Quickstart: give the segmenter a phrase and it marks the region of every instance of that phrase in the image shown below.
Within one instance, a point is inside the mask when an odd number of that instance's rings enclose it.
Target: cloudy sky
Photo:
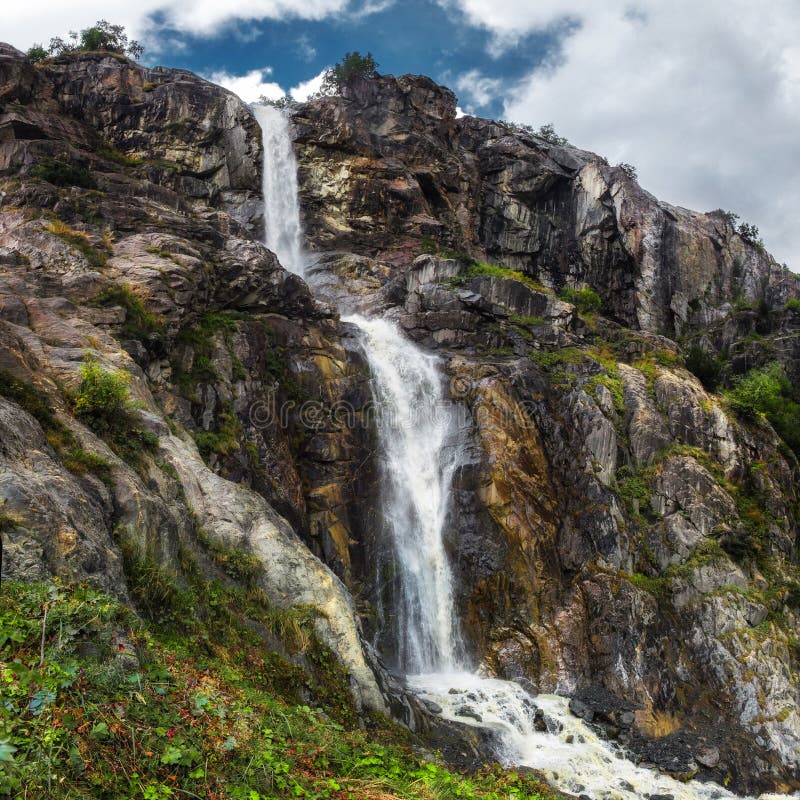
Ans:
[[[774,255],[800,273],[800,3],[796,0],[627,0],[243,0],[25,0],[4,8],[0,37],[23,49],[103,18],[123,24],[147,46],[143,62],[191,69],[231,88],[248,101],[289,92],[300,98],[317,87],[320,74],[348,51],[373,52],[382,73],[426,73],[455,91],[465,112],[533,124],[553,123],[557,131],[578,146],[636,165],[641,185],[666,201],[701,210],[728,208],[758,227]]]

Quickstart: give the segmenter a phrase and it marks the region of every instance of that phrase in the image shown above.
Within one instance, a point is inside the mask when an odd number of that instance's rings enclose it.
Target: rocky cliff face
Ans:
[[[400,265],[419,252],[420,239],[441,248],[467,253],[523,272],[552,289],[588,283],[601,293],[608,313],[619,322],[645,331],[672,334],[725,316],[734,297],[754,301],[765,296],[776,306],[797,291],[796,279],[764,252],[741,238],[721,214],[698,214],[657,201],[624,172],[593,153],[550,142],[504,124],[470,117],[456,119],[454,95],[425,78],[385,76],[353,86],[345,97],[328,98],[300,108],[294,115],[301,166],[302,193],[308,237],[321,249],[344,249]]]
[[[474,423],[465,466],[459,476],[450,545],[456,564],[462,613],[478,657],[499,675],[529,682],[539,691],[559,691],[597,700],[590,711],[643,757],[680,774],[734,780],[740,787],[797,786],[800,723],[795,710],[798,693],[795,584],[797,572],[796,461],[768,427],[738,419],[684,367],[677,339],[728,348],[733,372],[776,358],[796,377],[797,316],[783,307],[798,291],[797,278],[734,230],[722,214],[700,214],[659,202],[603,158],[486,120],[456,117],[453,95],[423,78],[385,76],[306,105],[293,112],[307,237],[311,246],[326,253],[312,279],[328,294],[361,292],[364,304],[395,316],[410,336],[445,356],[454,401],[469,405]],[[558,297],[560,289],[588,286],[602,296],[603,316],[583,313]],[[620,729],[603,691],[633,704],[637,721],[632,730]],[[709,747],[724,753],[712,766],[695,758]]]
[[[339,579],[310,552],[276,507],[302,521],[308,518],[300,477],[287,451],[287,434],[269,414],[268,395],[274,385],[294,386],[283,347],[318,347],[320,360],[341,358],[336,322],[247,230],[256,224],[249,208],[259,184],[257,127],[247,107],[232,95],[183,72],[149,71],[110,57],[92,56],[36,68],[7,47],[0,55],[3,204],[0,209],[0,364],[2,378],[0,463],[5,575],[31,581],[55,574],[67,581],[88,580],[127,600],[126,561],[151,564],[180,577],[183,551],[230,550],[255,557],[261,565],[257,584],[276,607],[315,606],[319,634],[349,669],[357,702],[364,708],[384,708],[384,700],[365,658],[352,599]],[[138,429],[124,430],[114,439],[76,419],[74,399],[87,358],[128,376]]]
[[[728,352],[731,372],[776,358],[796,377],[798,316],[784,304],[798,293],[797,279],[714,214],[699,214],[660,203],[600,157],[480,119],[456,119],[453,94],[424,78],[384,76],[293,110],[307,242],[320,256],[307,284],[286,271],[260,243],[260,137],[250,111],[236,97],[189,74],[92,55],[34,66],[8,46],[0,50],[0,483],[5,576],[91,581],[131,602],[130,561],[147,558],[181,578],[182,551],[224,547],[257,559],[259,585],[275,605],[319,608],[318,631],[345,664],[362,708],[398,707],[363,638],[379,638],[380,580],[372,568],[382,547],[367,368],[351,330],[322,299],[342,300],[391,315],[421,345],[441,353],[453,400],[471,411],[448,541],[458,580],[457,600],[475,657],[500,676],[575,696],[575,707],[643,758],[675,773],[732,782],[737,788],[799,788],[800,755],[796,460],[765,421],[740,419],[682,366],[682,346],[693,341]],[[151,435],[133,453],[81,415],[76,400],[87,354],[106,368],[128,372],[137,426]],[[558,297],[562,287],[588,287],[600,293],[603,313],[586,312]]]

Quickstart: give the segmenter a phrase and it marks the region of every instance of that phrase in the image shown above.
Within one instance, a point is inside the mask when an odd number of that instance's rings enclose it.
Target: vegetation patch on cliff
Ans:
[[[122,371],[107,370],[91,357],[87,356],[81,369],[81,381],[73,400],[73,404],[76,417],[83,422],[108,443],[111,448],[123,459],[135,465],[140,464],[144,453],[153,450],[157,443],[157,436],[139,426],[138,413],[129,396],[129,376]]]
[[[326,708],[310,706],[295,692],[278,699],[273,676],[282,669],[296,680],[298,671],[285,661],[264,658],[264,647],[223,651],[212,636],[157,635],[126,608],[84,586],[5,584],[0,599],[0,676],[5,704],[0,708],[0,795],[60,798],[112,796],[124,800],[169,800],[182,797],[252,800],[288,798],[455,800],[547,799],[557,797],[533,778],[492,768],[470,777],[422,759],[411,750],[409,737],[385,719],[373,718],[365,732],[353,724],[336,721]]]

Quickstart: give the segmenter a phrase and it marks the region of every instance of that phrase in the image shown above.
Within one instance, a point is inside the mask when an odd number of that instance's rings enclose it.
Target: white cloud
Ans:
[[[272,67],[266,67],[251,71],[244,75],[238,76],[222,71],[217,71],[205,76],[209,80],[226,88],[238,95],[244,102],[251,103],[257,101],[262,95],[270,99],[278,99],[284,96],[285,92],[277,83],[265,80],[272,72]]]
[[[326,70],[324,70],[317,75],[305,81],[290,89],[289,93],[293,99],[302,102],[308,99],[308,97],[314,94],[320,90]]]
[[[481,74],[476,68],[463,74],[456,79],[455,86],[459,93],[459,99],[467,101],[464,106],[469,114],[475,113],[475,109],[485,106],[502,94],[503,83],[501,79],[490,78]]]
[[[463,12],[470,23],[489,29],[495,34],[498,40],[493,47],[500,43],[508,46],[530,31],[550,29],[568,22],[582,19],[602,3],[597,0],[438,0],[439,4],[446,8],[456,8]]]
[[[227,0],[223,4],[217,0],[170,0],[165,5],[166,18],[172,24],[182,30],[204,35],[214,34],[221,27],[235,19],[240,20],[281,19],[295,17],[305,19],[319,20],[344,10],[348,4],[348,0]]]
[[[310,38],[306,35],[302,35],[297,39],[295,50],[302,59],[306,61],[312,61],[318,52],[311,42]]]
[[[561,24],[568,18],[577,23],[562,36],[561,46],[552,59],[506,93],[505,117],[537,126],[552,121],[557,131],[578,145],[607,156],[612,162],[625,161],[637,166],[641,183],[663,200],[702,210],[726,207],[759,226],[770,251],[800,270],[800,184],[796,175],[800,157],[800,7],[795,0],[776,0],[767,8],[756,0],[672,0],[635,0],[631,4],[544,0],[534,3],[527,0],[451,0],[473,21],[505,40]]]
[[[4,3],[2,39],[23,50],[35,42],[47,43],[52,36],[64,36],[68,30],[86,28],[102,18],[125,26],[128,32],[135,37],[147,39],[148,15],[158,11],[163,13],[165,20],[177,30],[202,35],[211,35],[238,20],[245,22],[264,19],[302,18],[316,20],[343,13],[349,4],[349,0],[227,0],[223,2],[216,0],[73,0],[67,3],[62,0],[29,0],[23,3]],[[236,28],[246,35],[246,29],[240,25]]]
[[[138,37],[144,33],[143,22],[147,14],[153,11],[163,4],[163,0],[111,0],[105,3],[100,0],[77,0],[67,3],[60,0],[28,0],[28,2],[4,3],[3,12],[3,27],[0,38],[23,50],[37,42],[47,45],[51,37],[64,36],[70,30],[78,30],[91,26],[99,19],[106,19],[116,24],[124,25],[131,36]]]

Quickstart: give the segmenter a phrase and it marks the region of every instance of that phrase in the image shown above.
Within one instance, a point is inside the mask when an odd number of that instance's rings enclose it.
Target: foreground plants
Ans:
[[[275,689],[280,658],[258,659],[257,651],[212,644],[213,628],[184,635],[149,629],[126,607],[83,586],[3,584],[0,600],[0,680],[3,702],[0,708],[0,796],[64,798],[137,798],[159,800],[182,797],[241,800],[266,800],[282,797],[390,800],[394,798],[445,799],[452,798],[554,798],[533,779],[497,769],[467,777],[413,755],[403,733],[385,719],[374,720],[367,732],[335,721],[327,709],[312,707],[288,690],[279,697]]]

